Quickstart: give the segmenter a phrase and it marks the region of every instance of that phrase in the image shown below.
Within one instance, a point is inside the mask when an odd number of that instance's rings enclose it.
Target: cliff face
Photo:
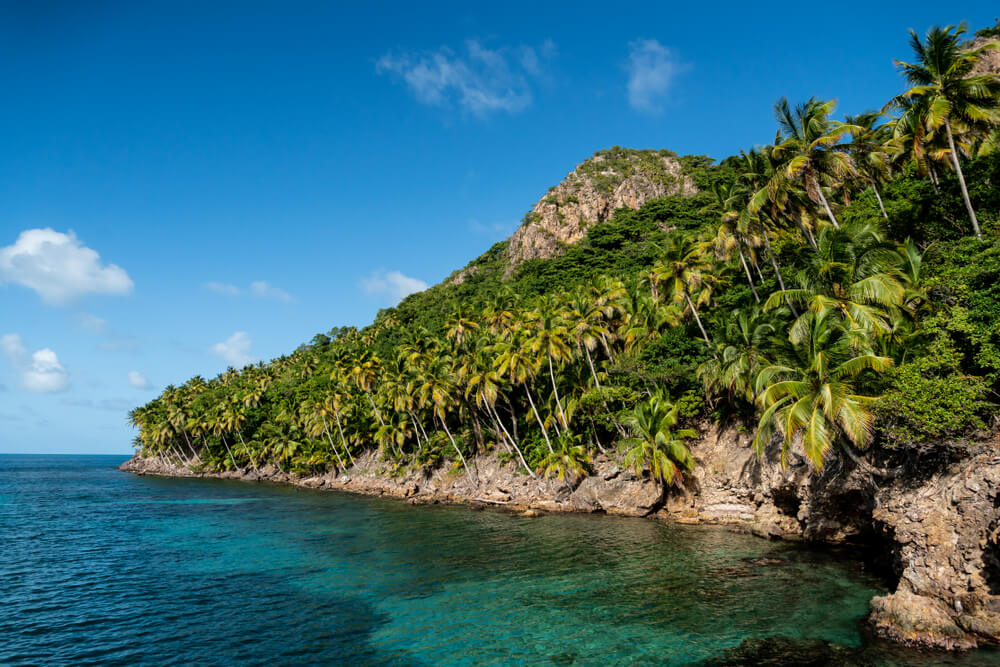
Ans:
[[[985,50],[979,62],[973,71],[976,74],[991,74],[1000,75],[1000,49]],[[979,47],[998,40],[986,38],[977,38],[973,43],[973,47]]]
[[[589,226],[607,219],[617,208],[628,207],[636,210],[649,200],[673,194],[690,196],[698,191],[693,181],[683,173],[680,162],[668,151],[622,149],[617,147],[606,151],[601,151],[582,163],[561,182],[536,203],[522,225],[511,238],[507,247],[508,275],[522,262],[529,259],[551,257],[559,253],[562,247],[580,241]]]

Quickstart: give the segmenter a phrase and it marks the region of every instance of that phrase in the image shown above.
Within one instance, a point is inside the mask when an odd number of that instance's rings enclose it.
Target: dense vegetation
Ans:
[[[130,413],[142,453],[205,469],[259,468],[268,463],[297,471],[343,470],[368,449],[398,466],[449,464],[475,478],[471,455],[488,452],[516,462],[526,475],[555,474],[570,485],[599,450],[669,485],[695,465],[685,442],[704,419],[733,420],[752,429],[758,451],[780,443],[783,461],[802,456],[818,471],[834,447],[876,476],[893,473],[878,465],[912,465],[940,452],[947,441],[983,428],[1000,390],[1000,154],[1000,78],[972,72],[984,50],[998,45],[964,42],[963,29],[950,27],[912,36],[913,62],[898,64],[909,88],[878,111],[834,121],[834,102],[814,99],[795,106],[778,101],[776,140],[719,162],[693,155],[679,159],[701,190],[695,197],[671,196],[617,212],[556,258],[528,260],[506,281],[503,242],[472,263],[461,284],[443,283],[382,312],[369,328],[331,330],[284,357],[205,380],[196,377]]]

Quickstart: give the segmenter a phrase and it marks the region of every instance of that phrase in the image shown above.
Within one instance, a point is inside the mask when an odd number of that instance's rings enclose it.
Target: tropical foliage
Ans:
[[[706,417],[737,419],[751,428],[758,452],[779,444],[783,463],[801,455],[817,471],[836,450],[859,462],[872,456],[906,458],[908,453],[987,425],[983,419],[1000,389],[1000,154],[995,150],[1000,122],[1000,79],[975,67],[996,42],[963,42],[964,27],[946,27],[911,36],[912,58],[898,65],[908,87],[878,111],[835,120],[836,102],[812,98],[800,104],[777,101],[775,140],[716,163],[700,155],[677,158],[700,192],[655,199],[637,210],[620,209],[555,258],[528,260],[509,275],[502,242],[467,267],[462,282],[445,282],[381,312],[370,327],[333,329],[281,358],[172,387],[130,414],[142,453],[212,470],[276,468],[295,472],[344,470],[367,452],[394,466],[449,466],[475,480],[477,454],[492,453],[514,463],[526,475],[555,476],[571,488],[598,454],[610,456],[665,485],[681,484],[696,462],[686,443]]]

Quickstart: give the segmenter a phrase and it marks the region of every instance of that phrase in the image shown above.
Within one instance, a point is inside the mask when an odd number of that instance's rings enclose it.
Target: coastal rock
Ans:
[[[947,607],[942,601],[902,590],[890,595],[873,598],[870,604],[871,608],[870,622],[879,635],[906,645],[927,646],[949,650],[974,648],[976,644],[954,620]]]
[[[600,475],[589,476],[580,483],[570,498],[570,504],[575,511],[603,511],[609,514],[628,516],[645,516],[656,510],[662,503],[663,492],[657,484],[629,473],[609,480]]]

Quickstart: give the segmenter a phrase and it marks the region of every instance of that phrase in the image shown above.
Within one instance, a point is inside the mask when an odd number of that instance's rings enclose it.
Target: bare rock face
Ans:
[[[902,572],[896,593],[873,600],[871,622],[880,634],[899,641],[949,648],[973,647],[982,638],[996,642],[1000,637],[1000,492],[1000,460],[994,443],[985,452],[955,464],[913,489],[901,482],[879,491],[873,519],[882,524],[898,546]]]
[[[975,74],[991,74],[1000,75],[1000,49],[985,50],[979,62],[972,72]],[[973,47],[980,47],[992,41],[996,41],[996,39],[982,38],[977,38],[973,43]]]
[[[579,241],[585,234],[588,227],[609,218],[616,209],[626,207],[637,209],[649,200],[673,194],[691,195],[697,192],[694,182],[681,172],[681,165],[670,151],[633,150],[616,147],[596,154],[581,164],[537,203],[510,240],[507,249],[508,275],[522,262],[529,259],[551,257],[559,253],[564,246]]]
[[[601,511],[611,514],[625,516],[646,516],[658,509],[663,503],[663,489],[651,480],[638,477],[632,471],[621,471],[615,463],[609,462],[597,467],[597,474],[586,477],[579,484],[568,500],[575,511]]]

